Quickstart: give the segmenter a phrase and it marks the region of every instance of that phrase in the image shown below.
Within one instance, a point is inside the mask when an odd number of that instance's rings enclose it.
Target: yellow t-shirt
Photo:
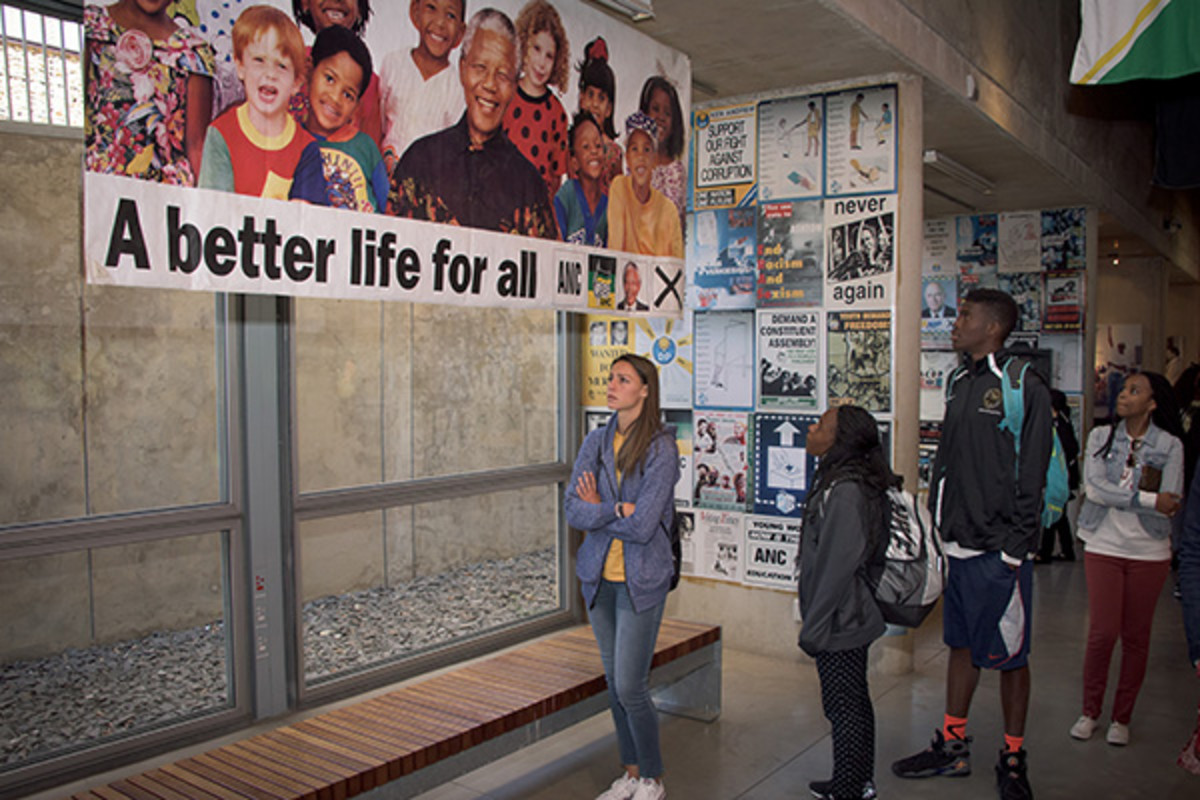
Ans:
[[[612,582],[625,582],[624,549],[622,540],[614,538],[611,543],[606,558],[602,575],[605,580]],[[614,434],[613,446],[614,452],[614,463],[626,437],[617,430]],[[618,469],[618,486],[622,475]]]

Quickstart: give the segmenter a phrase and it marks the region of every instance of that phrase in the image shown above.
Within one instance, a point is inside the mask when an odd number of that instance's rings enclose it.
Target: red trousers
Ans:
[[[1129,724],[1135,702],[1146,672],[1152,621],[1157,602],[1169,571],[1170,561],[1141,561],[1086,552],[1084,557],[1089,601],[1089,626],[1083,673],[1083,714],[1094,719],[1100,719],[1112,653],[1117,640],[1121,639],[1122,651],[1118,683],[1113,704],[1112,719],[1123,724]]]

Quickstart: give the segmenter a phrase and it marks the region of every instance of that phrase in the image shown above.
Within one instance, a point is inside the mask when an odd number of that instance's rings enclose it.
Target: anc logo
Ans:
[[[653,344],[652,353],[655,361],[661,365],[666,365],[671,363],[674,359],[676,355],[676,344],[672,339],[665,335],[657,338]]]

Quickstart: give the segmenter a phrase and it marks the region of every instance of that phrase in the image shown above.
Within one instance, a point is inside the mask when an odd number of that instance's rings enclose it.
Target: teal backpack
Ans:
[[[1062,517],[1070,494],[1070,482],[1067,462],[1059,436],[1052,426],[1052,449],[1046,474],[1041,519],[1042,528],[1050,527]],[[1004,363],[1003,371],[1009,379],[1002,381],[1004,416],[999,425],[1000,429],[1009,431],[1013,436],[1017,465],[1019,461],[1024,412],[1023,393],[1024,376],[1030,365],[1028,361],[1011,358]],[[1014,367],[1019,367],[1019,371],[1014,371]]]

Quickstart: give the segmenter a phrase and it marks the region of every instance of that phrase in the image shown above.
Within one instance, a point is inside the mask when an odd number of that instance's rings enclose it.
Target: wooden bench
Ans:
[[[420,793],[607,709],[606,685],[591,629],[582,625],[416,682],[390,692],[71,796],[76,800],[213,800],[217,798],[245,798],[251,800],[339,800],[369,792],[375,797],[406,798]],[[720,627],[663,619],[650,678],[659,710],[712,721],[720,714]]]

